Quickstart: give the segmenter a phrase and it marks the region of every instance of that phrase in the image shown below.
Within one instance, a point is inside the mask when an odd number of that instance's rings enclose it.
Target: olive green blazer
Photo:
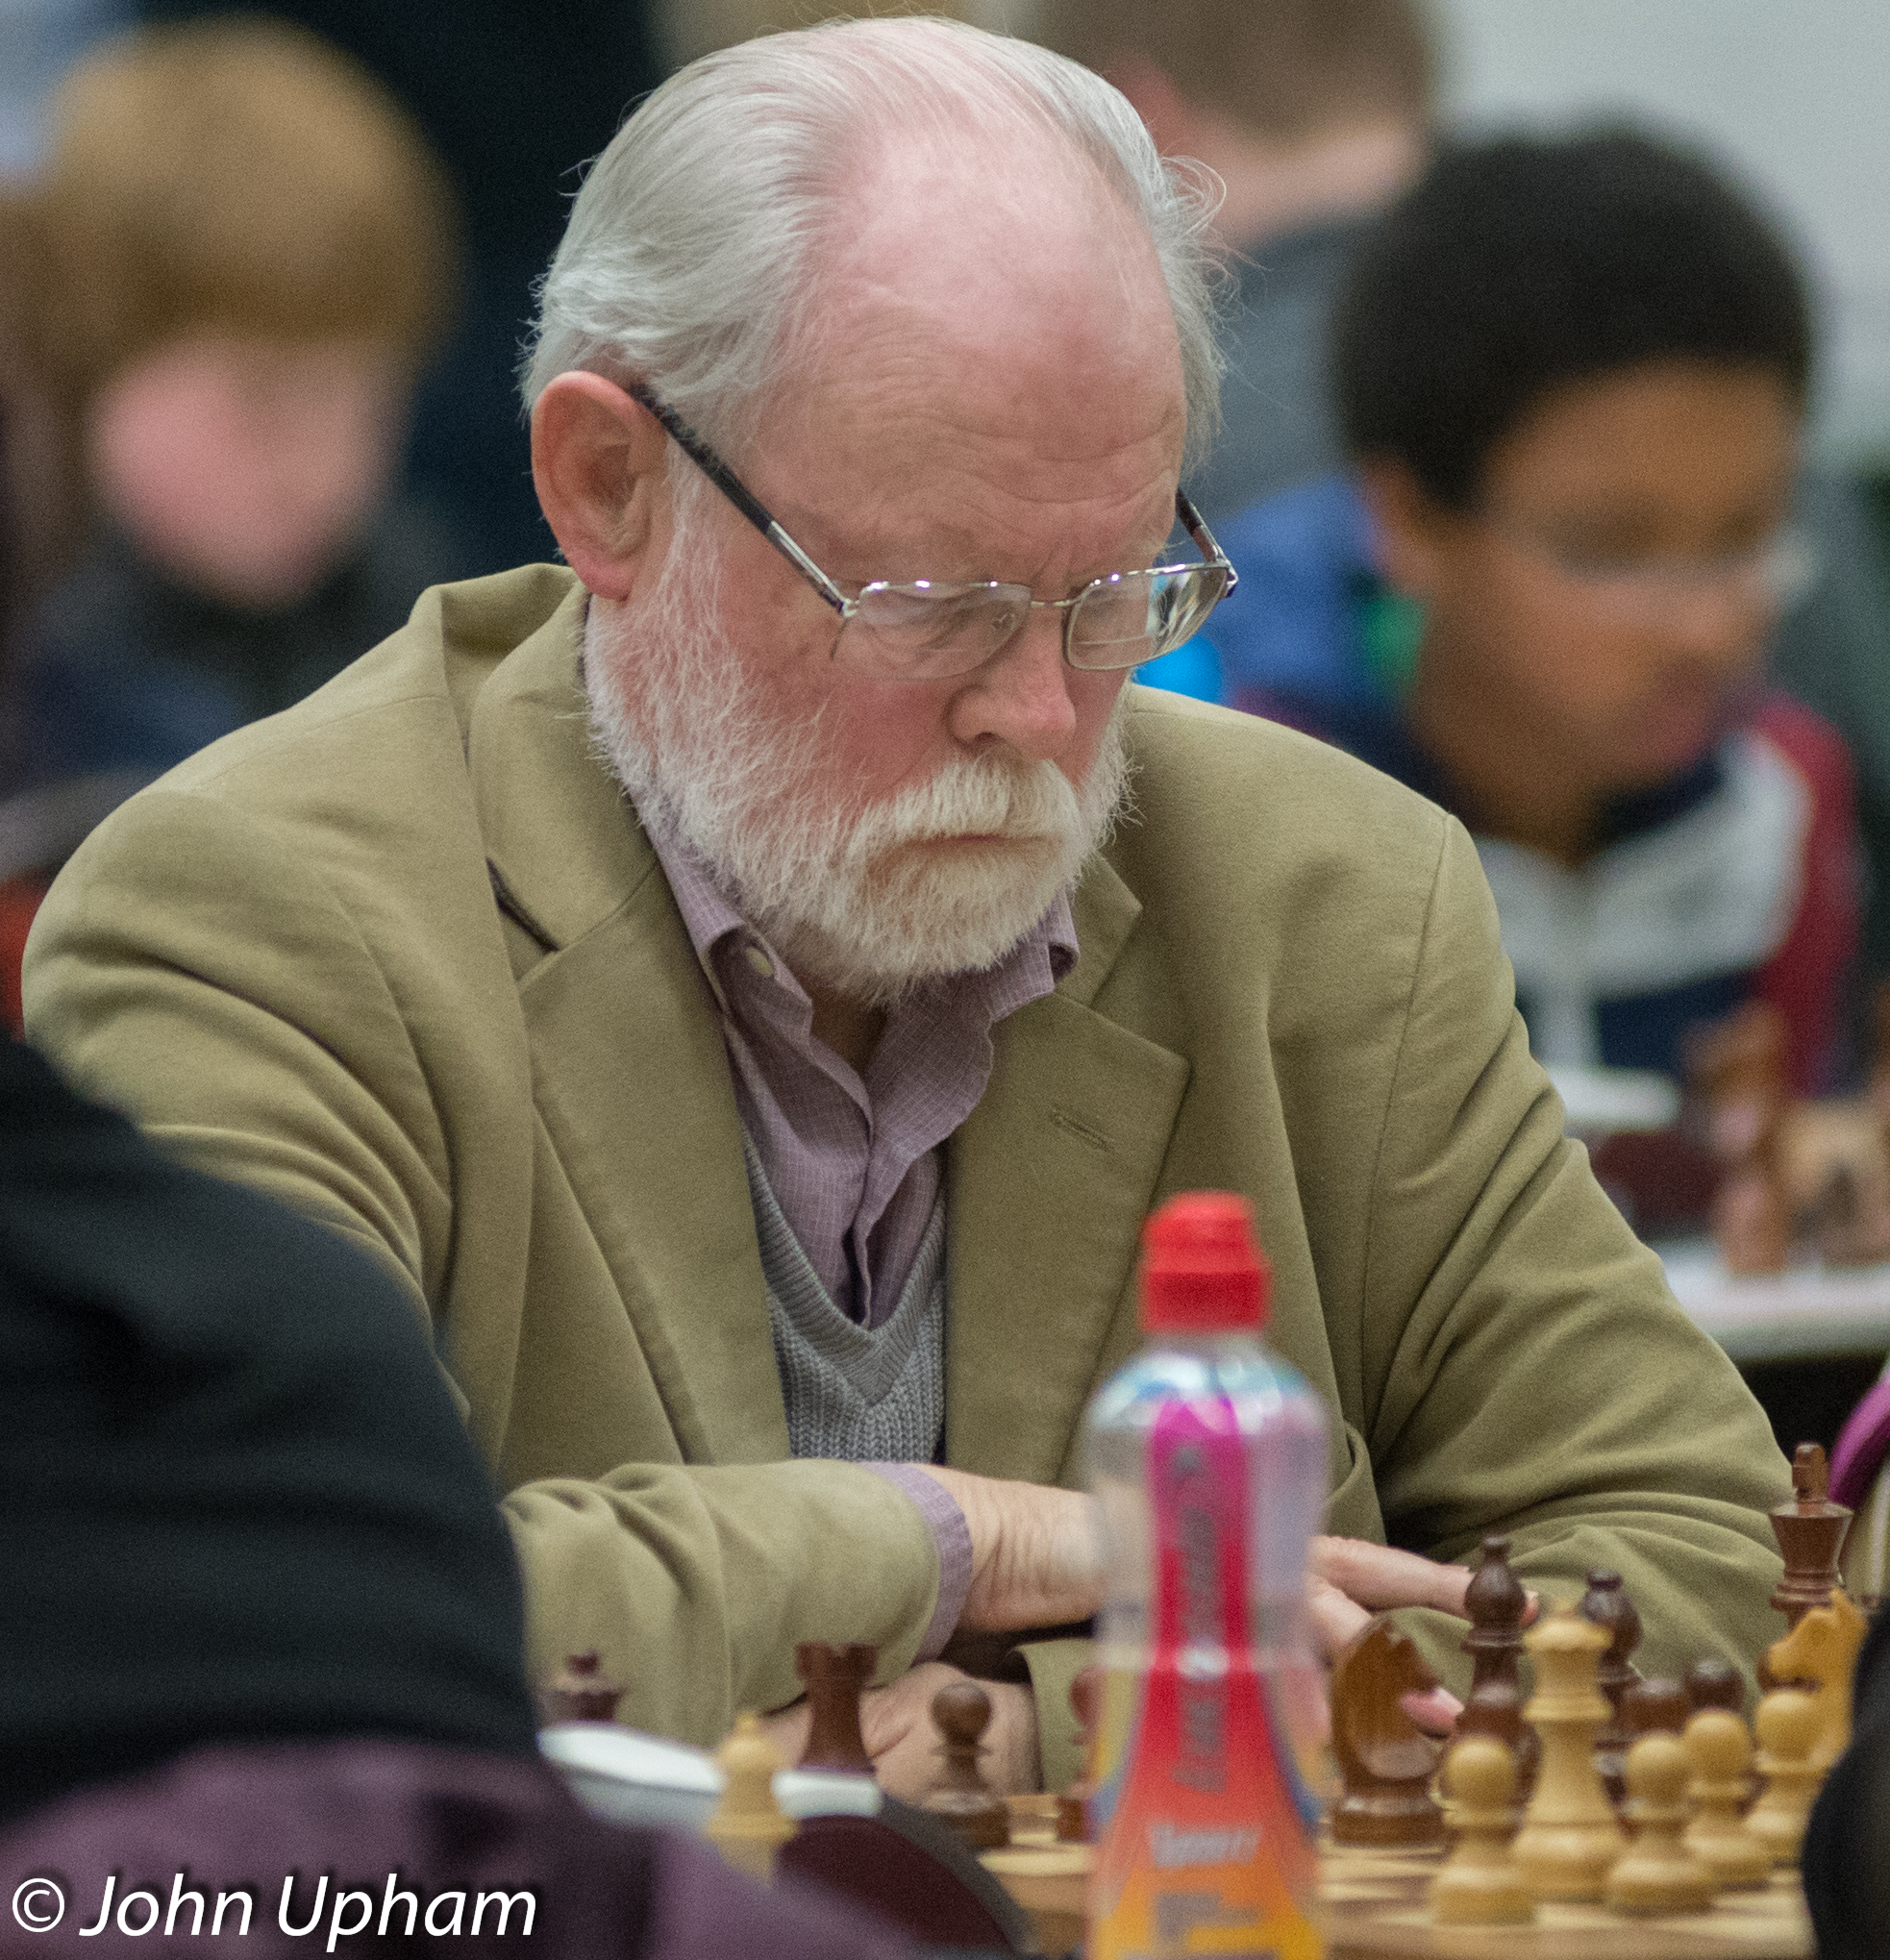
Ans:
[[[255,1184],[365,1245],[405,1279],[501,1485],[527,1577],[534,1666],[592,1645],[630,1685],[625,1720],[709,1744],[738,1708],[791,1699],[796,1639],[877,1640],[888,1672],[908,1662],[936,1600],[936,1553],[915,1507],[889,1483],[851,1465],[790,1462],[730,1078],[712,999],[652,849],[588,741],[579,670],[584,592],[567,571],[544,565],[426,593],[406,628],[300,707],[221,740],[117,811],[60,877],[32,935],[25,986],[30,1031],[76,1076],[201,1166]],[[1075,1482],[1084,1402],[1137,1343],[1132,1269],[1143,1217],[1174,1191],[1224,1187],[1252,1197],[1275,1273],[1272,1339],[1324,1397],[1334,1423],[1330,1528],[1459,1559],[1500,1528],[1531,1584],[1571,1595],[1592,1564],[1621,1569],[1649,1629],[1643,1658],[1671,1669],[1717,1648],[1748,1660],[1778,1628],[1765,1599],[1779,1571],[1762,1511],[1790,1482],[1758,1408],[1599,1189],[1527,1044],[1474,847],[1440,810],[1336,751],[1265,722],[1139,690],[1129,703],[1136,809],[1074,894],[1081,958],[1057,989],[1001,1025],[988,1091],[948,1148],[947,1461],[996,1476]],[[1462,1679],[1457,1624],[1419,1613],[1412,1626],[1447,1678]],[[1069,1653],[1039,1656],[1053,1776]]]

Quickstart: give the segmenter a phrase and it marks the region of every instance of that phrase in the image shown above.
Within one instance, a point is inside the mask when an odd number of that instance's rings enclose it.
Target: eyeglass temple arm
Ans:
[[[1176,495],[1176,508],[1179,518],[1202,556],[1211,563],[1226,566],[1228,581],[1223,599],[1234,590],[1238,583],[1238,575],[1222,550],[1209,528],[1188,497],[1178,487]]]
[[[640,381],[625,384],[626,392],[653,415],[685,454],[757,530],[813,584],[823,599],[844,618],[848,610],[848,600],[831,579],[817,566],[709,444],[696,434],[682,418]]]

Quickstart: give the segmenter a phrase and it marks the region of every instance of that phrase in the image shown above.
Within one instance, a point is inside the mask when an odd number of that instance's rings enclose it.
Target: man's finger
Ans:
[[[1313,1573],[1339,1589],[1347,1598],[1375,1612],[1412,1606],[1433,1607],[1465,1618],[1464,1599],[1473,1573],[1466,1567],[1440,1564],[1405,1551],[1347,1538],[1319,1536],[1312,1541],[1311,1565]]]
[[[1333,1585],[1314,1574],[1309,1575],[1307,1600],[1308,1612],[1320,1656],[1330,1664],[1369,1623],[1372,1616]]]

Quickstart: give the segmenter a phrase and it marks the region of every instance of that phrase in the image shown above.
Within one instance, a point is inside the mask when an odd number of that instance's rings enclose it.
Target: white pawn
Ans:
[[[1766,1780],[1765,1790],[1746,1819],[1747,1828],[1769,1848],[1775,1865],[1795,1867],[1812,1805],[1822,1778],[1810,1758],[1820,1733],[1822,1715],[1812,1695],[1785,1688],[1765,1697],[1758,1706],[1754,1724],[1759,1745],[1756,1767]]]
[[[1508,1849],[1515,1826],[1513,1807],[1517,1777],[1514,1758],[1505,1744],[1494,1736],[1470,1735],[1453,1746],[1440,1773],[1458,1844],[1431,1881],[1430,1900],[1435,1921],[1454,1924],[1512,1924],[1532,1921],[1536,1908]]]
[[[1748,1828],[1741,1815],[1749,1793],[1753,1747],[1743,1720],[1729,1710],[1706,1708],[1692,1716],[1682,1741],[1693,1774],[1688,1793],[1696,1807],[1696,1816],[1684,1834],[1688,1848],[1711,1869],[1722,1889],[1750,1889],[1766,1885],[1773,1860],[1770,1848]]]
[[[1686,1793],[1690,1771],[1687,1749],[1678,1736],[1654,1730],[1637,1739],[1627,1753],[1625,1774],[1629,1796],[1624,1814],[1636,1832],[1631,1844],[1609,1873],[1604,1897],[1607,1906],[1620,1913],[1641,1915],[1703,1911],[1718,1889],[1713,1872],[1686,1845],[1684,1833],[1689,1814]]]
[[[716,1758],[726,1779],[720,1802],[704,1830],[728,1863],[765,1883],[771,1876],[778,1846],[794,1836],[795,1824],[779,1810],[771,1783],[782,1762],[753,1711],[743,1711]]]

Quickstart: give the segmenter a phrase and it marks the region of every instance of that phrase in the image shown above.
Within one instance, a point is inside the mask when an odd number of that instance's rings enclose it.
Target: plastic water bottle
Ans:
[[[1169,1202],[1147,1224],[1140,1284],[1145,1349],[1098,1392],[1085,1420],[1087,1478],[1099,1505],[1108,1588],[1099,1630],[1105,1679],[1091,1819],[1098,1842],[1090,1903],[1089,1960],[1213,1954],[1302,1960],[1322,1950],[1313,1917],[1324,1695],[1306,1615],[1306,1557],[1327,1491],[1328,1447],[1325,1410],[1300,1376],[1262,1345],[1270,1278],[1246,1201],[1224,1193],[1190,1193]]]

